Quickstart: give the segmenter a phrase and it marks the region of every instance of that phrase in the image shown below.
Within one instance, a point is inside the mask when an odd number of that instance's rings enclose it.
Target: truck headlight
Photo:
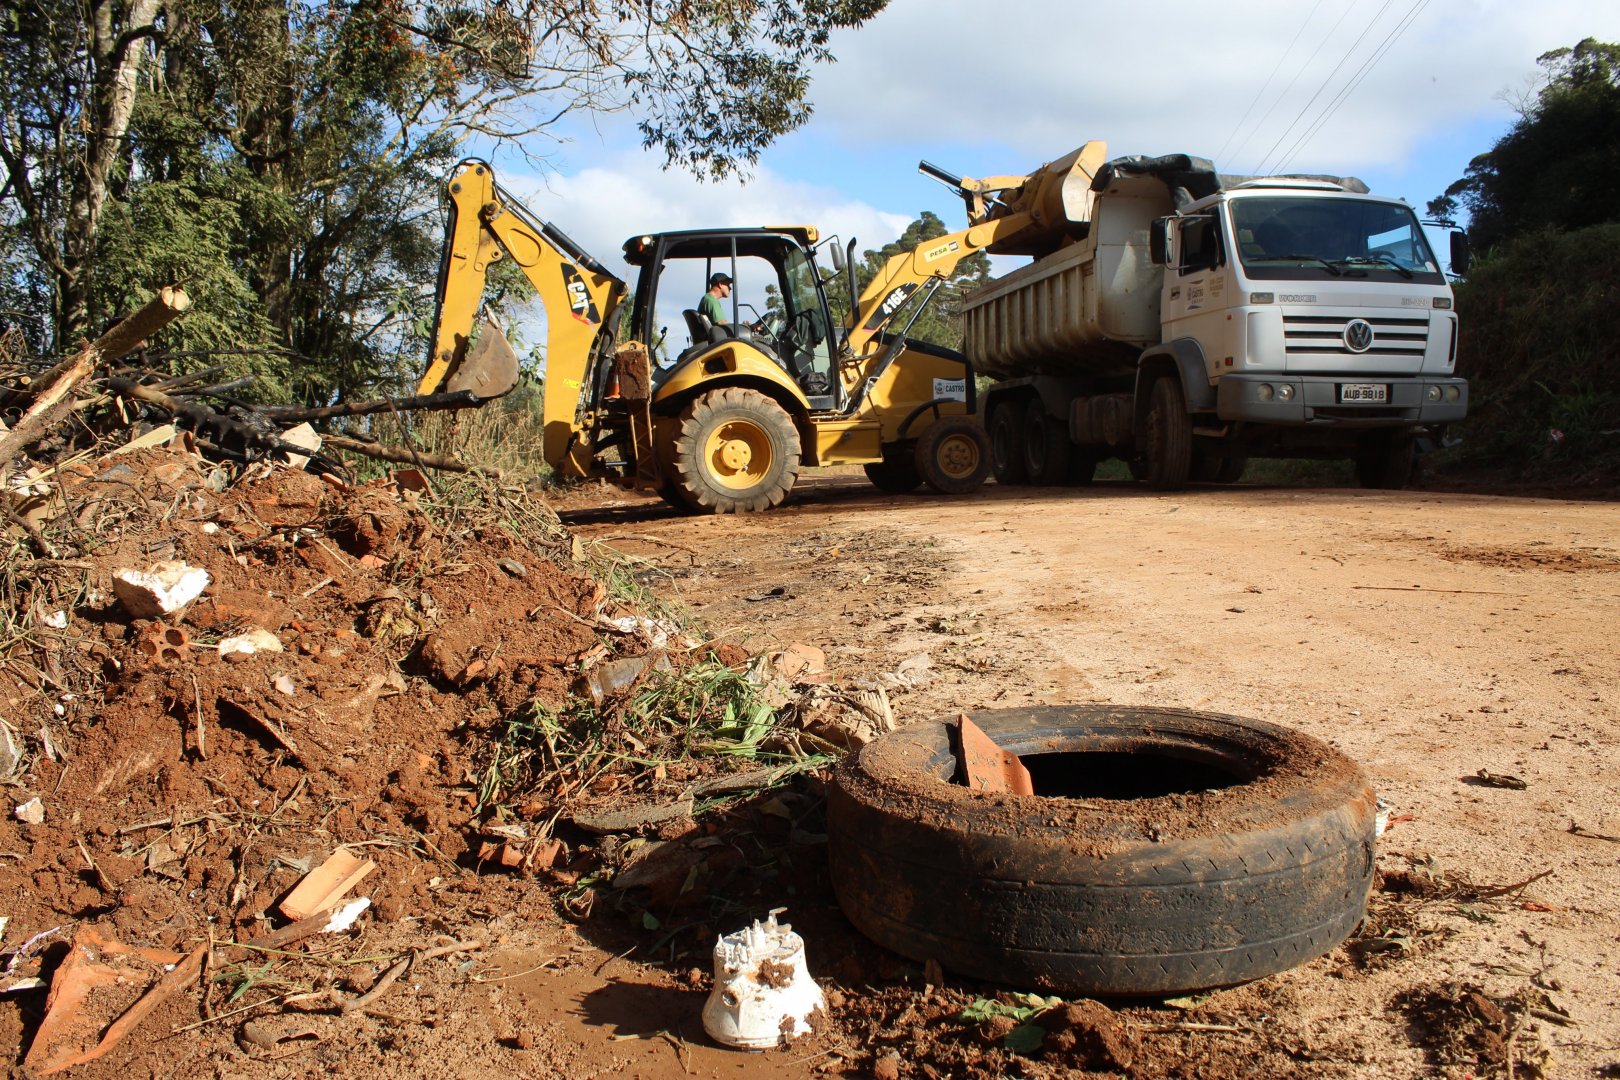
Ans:
[[[1293,398],[1295,390],[1294,386],[1290,384],[1279,384],[1276,390],[1278,400],[1285,402],[1289,401]]]
[[[1257,396],[1260,401],[1270,401],[1273,399],[1275,392],[1272,385],[1262,383],[1257,388]]]
[[[1456,402],[1460,400],[1461,392],[1460,387],[1452,385],[1445,388],[1445,397],[1448,402]]]
[[[1425,388],[1425,396],[1426,400],[1432,403],[1438,402],[1442,400],[1443,390],[1441,386],[1431,384]]]

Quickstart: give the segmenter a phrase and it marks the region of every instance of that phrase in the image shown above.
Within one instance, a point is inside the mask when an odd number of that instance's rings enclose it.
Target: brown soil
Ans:
[[[21,595],[45,603],[83,586],[34,673],[11,665],[0,713],[31,740],[43,720],[62,742],[5,795],[44,801],[44,825],[0,819],[0,954],[58,926],[52,945],[11,974],[51,977],[77,923],[98,924],[131,946],[182,950],[269,933],[279,898],[341,842],[378,863],[359,891],[374,901],[356,929],[274,954],[220,945],[205,976],[211,989],[170,998],[115,1052],[72,1075],[621,1076],[1363,1076],[1588,1074],[1620,1065],[1620,974],[1606,958],[1620,928],[1614,785],[1604,779],[1614,740],[1617,513],[1612,505],[1528,498],[1237,488],[1158,496],[1122,484],[1070,490],[991,489],[963,499],[885,497],[854,478],[817,478],[776,514],[720,518],[676,516],[656,502],[592,485],[564,500],[572,531],[641,556],[645,582],[696,611],[735,661],[798,641],[824,649],[832,685],[883,687],[901,721],[1016,704],[1165,704],[1273,720],[1328,741],[1359,762],[1393,811],[1368,920],[1348,944],[1307,966],[1256,983],[1175,1002],[1068,1002],[995,1024],[961,1019],[978,998],[1029,1009],[1022,997],[897,958],[855,936],[831,897],[818,778],[613,837],[558,827],[563,850],[514,873],[479,859],[491,821],[476,809],[494,735],[517,703],[584,694],[578,660],[596,647],[640,651],[592,625],[604,593],[570,556],[567,536],[535,549],[490,520],[435,520],[382,485],[347,494],[287,472],[212,494],[201,471],[141,454],[121,473],[71,489],[78,526],[102,538],[79,567],[38,563]],[[745,1055],[710,1045],[699,1024],[713,939],[784,904],[830,997],[827,1029],[778,1052]],[[176,664],[145,660],[109,595],[113,569],[166,558],[208,567],[216,583],[182,623],[198,647],[252,624],[276,631],[288,650],[228,664],[199,647]],[[19,1063],[41,1020],[43,991],[0,995],[0,1042]],[[398,958],[449,937],[486,946],[420,960],[369,1009],[341,1012]],[[558,812],[544,792],[505,820],[533,828]],[[610,864],[645,884],[597,893],[591,877]],[[593,793],[605,808],[648,797],[610,784]],[[1524,791],[1479,784],[1479,769],[1525,778]]]

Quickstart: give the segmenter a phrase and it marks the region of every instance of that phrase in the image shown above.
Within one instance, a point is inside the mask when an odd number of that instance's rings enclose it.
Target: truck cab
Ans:
[[[1410,207],[1400,201],[1372,196],[1346,182],[1277,178],[1240,183],[1192,204],[1165,223],[1168,242],[1160,304],[1165,343],[1197,348],[1205,380],[1214,391],[1214,417],[1223,424],[1288,425],[1322,429],[1319,449],[1328,450],[1369,429],[1441,424],[1461,419],[1466,411],[1466,382],[1455,377],[1457,326],[1451,288]]]

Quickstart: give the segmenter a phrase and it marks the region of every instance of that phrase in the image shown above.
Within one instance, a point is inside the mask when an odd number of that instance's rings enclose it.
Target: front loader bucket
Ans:
[[[449,392],[468,390],[484,399],[500,397],[510,392],[518,384],[519,364],[515,353],[501,327],[486,315],[482,329],[463,359],[452,374],[445,388]]]

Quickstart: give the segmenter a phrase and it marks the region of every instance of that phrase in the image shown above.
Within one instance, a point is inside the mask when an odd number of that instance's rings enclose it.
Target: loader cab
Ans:
[[[716,350],[736,341],[782,368],[815,410],[837,408],[839,391],[834,368],[838,341],[815,258],[816,229],[795,227],[687,231],[630,237],[624,245],[625,261],[639,268],[628,336],[650,343],[654,387]],[[722,272],[732,280],[730,296],[721,301],[724,321],[714,322],[699,313],[699,304],[714,274]]]

